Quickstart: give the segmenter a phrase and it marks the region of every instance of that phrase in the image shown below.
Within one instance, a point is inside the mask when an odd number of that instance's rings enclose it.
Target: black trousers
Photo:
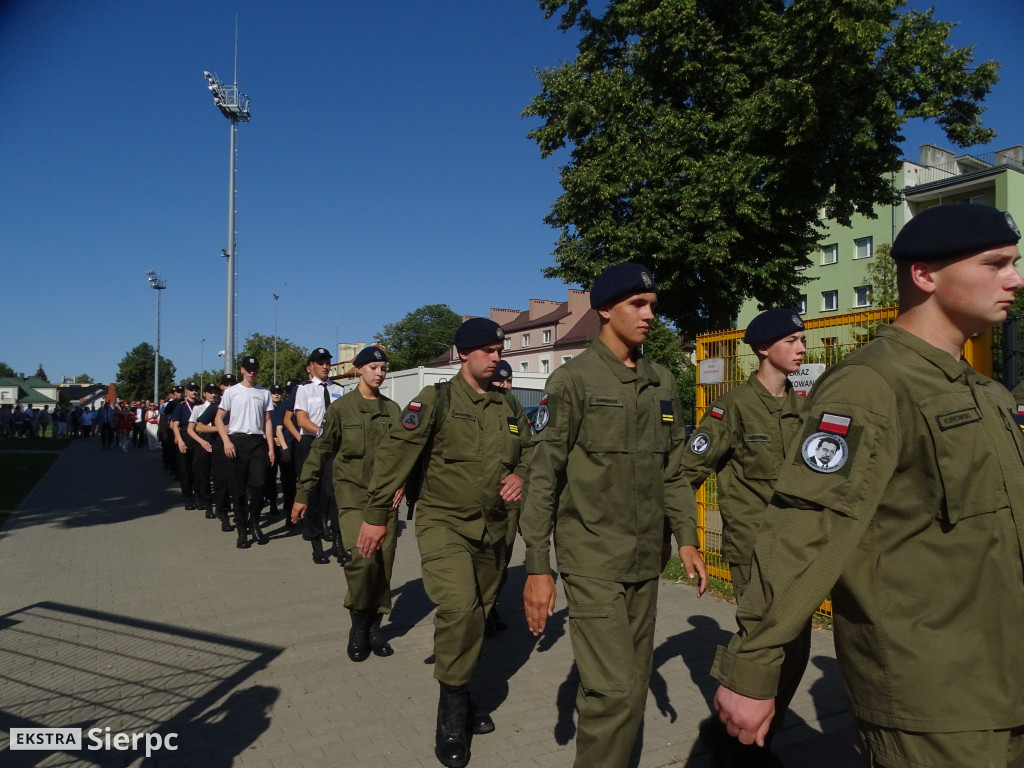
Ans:
[[[338,531],[338,514],[334,494],[332,475],[332,469],[329,465],[320,472],[320,481],[310,494],[309,503],[303,521],[303,536],[307,541],[316,538],[326,528]],[[303,468],[309,455],[314,436],[304,434],[296,447],[296,477],[301,478]]]
[[[174,445],[176,472],[184,501],[187,505],[197,493],[194,469],[194,456],[196,449],[203,453],[202,448],[198,448],[190,438],[185,438],[186,449],[185,454],[181,452],[176,443]]]
[[[113,444],[114,436],[114,429],[111,423],[104,422],[100,425],[101,447],[104,449],[108,448]]]
[[[201,509],[205,510],[212,507],[212,470],[213,454],[203,449],[201,445],[195,445],[192,450],[193,458],[193,474],[197,505]]]
[[[295,450],[288,450],[288,461],[283,460],[283,451],[277,450],[276,455],[280,469],[280,474],[282,490],[282,496],[283,510],[285,515],[290,516],[292,506],[295,500],[297,480],[296,469],[296,454]]]
[[[131,442],[133,447],[138,448],[142,447],[146,442],[146,422],[146,421],[133,423]]]
[[[232,470],[230,461],[224,453],[222,440],[218,434],[209,439],[214,450],[210,453],[212,478],[213,502],[218,515],[226,515],[231,504],[231,478]]]
[[[233,502],[235,506],[235,523],[238,531],[246,531],[250,525],[258,522],[263,504],[263,493],[268,463],[268,447],[264,435],[237,434],[229,436],[237,454],[231,461],[231,490]]]

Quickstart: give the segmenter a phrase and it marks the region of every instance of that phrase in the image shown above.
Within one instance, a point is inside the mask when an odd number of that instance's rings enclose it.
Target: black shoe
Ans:
[[[262,530],[260,524],[257,522],[252,524],[251,528],[251,532],[254,539],[259,545],[266,545],[270,540]]]
[[[221,522],[221,532],[230,532],[234,531],[234,527],[231,523],[226,513],[222,513],[218,515]]]
[[[184,506],[185,510],[194,510],[197,508],[194,502],[190,499],[186,501]]]
[[[350,613],[352,625],[350,630],[347,654],[350,659],[355,662],[361,662],[367,659],[370,654],[370,642],[369,638],[370,628],[370,616],[369,612],[350,609]]]
[[[326,564],[330,562],[330,556],[323,551],[322,543],[319,538],[315,538],[310,541],[312,548],[312,559],[315,564]]]
[[[465,686],[451,686],[440,682],[440,694],[438,708],[435,748],[435,757],[447,768],[463,768],[468,764],[470,757],[467,728],[467,691]]]
[[[245,549],[250,548],[251,545],[245,532],[240,528],[239,529],[236,542],[236,547],[240,549]]]
[[[388,657],[394,654],[394,650],[382,635],[380,627],[383,615],[378,613],[370,623],[368,639],[370,647],[374,655],[381,657]]]
[[[467,726],[474,735],[480,735],[490,733],[495,730],[495,725],[489,714],[477,708],[471,697],[467,694]]]
[[[205,513],[205,519],[216,519],[217,515],[214,511],[212,506],[207,506]]]
[[[339,531],[332,531],[332,539],[331,554],[336,558],[339,565],[343,567],[352,560],[351,554],[343,548],[341,536]]]

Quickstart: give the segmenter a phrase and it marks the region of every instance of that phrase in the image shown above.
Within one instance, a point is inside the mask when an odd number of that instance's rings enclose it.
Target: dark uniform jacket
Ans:
[[[430,442],[429,458],[416,508],[417,527],[440,526],[450,528],[471,539],[483,540],[485,529],[491,542],[503,539],[507,531],[507,512],[500,494],[502,480],[510,474],[525,476],[531,450],[529,421],[518,402],[510,406],[503,394],[493,392],[477,393],[461,375],[456,375],[449,384],[449,410],[435,435],[436,403],[437,392],[433,386],[425,387],[403,411],[400,419],[392,425],[388,439],[378,449],[370,492],[370,514],[384,520],[393,498]]]
[[[719,648],[712,674],[732,690],[761,699],[775,695],[783,643],[795,636],[831,588],[837,655],[854,716],[873,724],[907,731],[944,732],[1011,728],[1024,723],[1024,573],[1021,566],[1024,537],[1024,435],[1015,420],[1015,401],[1002,386],[973,371],[968,365],[899,328],[880,327],[877,338],[825,374],[814,386],[804,414],[804,426],[781,473],[756,544],[751,582],[736,615],[742,628],[727,648]],[[821,436],[841,437],[842,446],[827,468],[813,468],[810,459]]]
[[[366,522],[378,525],[387,524],[387,514],[381,517],[378,511],[368,512],[368,491],[378,446],[385,440],[392,425],[398,422],[399,408],[395,402],[382,395],[375,399],[365,399],[356,388],[334,401],[326,411],[325,421],[311,445],[296,492],[296,500],[307,505],[310,493],[318,486],[323,468],[332,459],[332,476],[337,506],[340,511],[357,510],[363,512]]]
[[[805,399],[790,389],[781,399],[773,396],[756,377],[756,373],[717,399],[706,413],[688,444],[684,457],[686,475],[695,493],[711,473],[717,473],[717,497],[723,525],[722,555],[728,563],[750,564],[755,539],[769,501],[775,481],[787,455],[787,448],[800,427],[799,414]]]
[[[598,339],[592,347],[552,372],[535,423],[534,452],[519,525],[527,546],[526,565],[528,574],[550,574],[549,539],[554,531],[557,566],[559,572],[631,583],[659,576],[666,515],[679,545],[697,545],[696,502],[681,467],[686,435],[672,375],[668,370],[640,356],[634,369],[625,365]]]

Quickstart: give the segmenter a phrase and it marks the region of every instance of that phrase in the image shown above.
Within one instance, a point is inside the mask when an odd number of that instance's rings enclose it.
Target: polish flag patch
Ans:
[[[712,417],[720,420],[724,417],[725,411],[722,407],[713,406],[710,410],[710,414]]]
[[[1024,415],[1024,405],[1018,405],[1017,404],[1016,409],[1017,414],[1022,415]]]
[[[417,411],[421,409],[421,403],[413,401],[408,404],[407,409],[413,411]]]
[[[845,436],[848,432],[852,419],[849,417],[828,413],[824,413],[818,428],[823,431]]]

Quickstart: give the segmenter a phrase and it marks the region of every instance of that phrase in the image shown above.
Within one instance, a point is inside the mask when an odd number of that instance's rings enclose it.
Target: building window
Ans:
[[[859,259],[870,258],[873,254],[873,237],[866,237],[864,238],[859,238],[854,240],[855,248],[855,259]]]
[[[530,347],[530,333],[526,333],[522,335],[522,347]]]
[[[822,311],[835,311],[838,307],[838,291],[834,290],[830,291],[824,291],[821,293],[822,301]]]
[[[987,204],[987,200],[985,195],[979,195],[977,196],[973,196],[967,201],[971,204],[979,205],[983,205]]]
[[[543,344],[551,344],[551,331],[546,329],[543,333]]]
[[[544,358],[540,360],[540,372],[544,374],[550,373],[550,358]]]
[[[837,263],[838,257],[838,244],[834,243],[833,244],[825,245],[822,249],[821,265],[833,264]]]
[[[562,356],[561,361],[563,365],[568,362],[572,359],[572,355],[564,355],[566,356]]]
[[[870,296],[871,292],[871,285],[865,285],[854,288],[854,306],[858,308],[871,307],[871,300]]]
[[[798,314],[802,315],[806,314],[807,310],[807,295],[801,295],[798,304]]]
[[[511,350],[511,339],[507,337],[504,340],[504,349],[507,350]]]
[[[524,373],[528,373],[529,371],[528,361],[522,361],[520,364],[520,372]]]

